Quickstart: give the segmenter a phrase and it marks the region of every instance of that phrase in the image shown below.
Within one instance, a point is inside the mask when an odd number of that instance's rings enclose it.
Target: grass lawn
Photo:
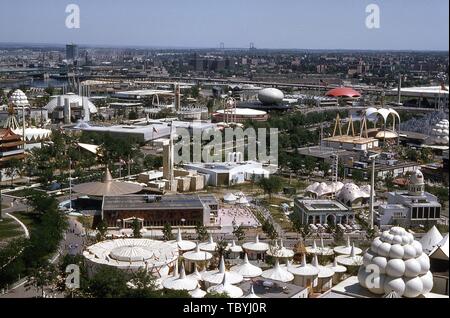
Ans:
[[[292,223],[289,218],[289,217],[285,215],[280,206],[283,202],[288,204],[291,202],[278,198],[272,197],[269,201],[269,199],[264,200],[263,203],[267,208],[270,212],[274,220],[286,231],[291,231],[292,229]]]
[[[12,192],[9,192],[8,195],[10,195],[23,198],[31,195],[37,192],[41,192],[40,191],[33,189],[27,188],[29,189],[25,189]]]
[[[34,227],[35,226],[37,221],[37,217],[35,213],[31,212],[19,211],[21,212],[17,212],[13,213],[14,216],[18,218],[21,222],[23,222],[30,232],[31,232]]]
[[[16,221],[11,218],[7,217],[4,217],[2,221],[0,223],[0,241],[6,239],[8,239],[16,237],[21,235],[24,233],[21,227]]]

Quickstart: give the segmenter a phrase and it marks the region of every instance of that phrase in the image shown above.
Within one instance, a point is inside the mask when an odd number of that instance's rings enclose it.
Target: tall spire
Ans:
[[[177,237],[176,241],[179,242],[181,242],[183,240],[182,237],[181,230],[179,226],[178,228]]]
[[[317,254],[314,254],[314,255],[313,259],[312,264],[314,267],[318,267],[319,265]]]
[[[225,265],[224,258],[222,255],[220,260],[219,267],[219,273],[225,273]]]

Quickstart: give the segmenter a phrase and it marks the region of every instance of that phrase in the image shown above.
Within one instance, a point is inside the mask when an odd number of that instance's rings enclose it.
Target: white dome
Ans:
[[[65,95],[54,96],[44,108],[49,112],[47,113],[52,113],[56,107],[60,106],[63,107],[65,102],[65,99],[69,99],[69,103],[72,104],[78,104],[78,107],[82,107],[83,103],[89,107],[90,114],[91,113],[97,113],[97,109],[95,105],[86,97],[84,97],[74,94],[70,93]],[[57,104],[60,103],[60,105]]]
[[[284,98],[284,96],[283,92],[275,88],[266,88],[259,91],[258,96],[259,101],[264,104],[276,104],[281,103]]]
[[[17,107],[28,106],[29,106],[29,103],[27,97],[24,92],[19,89],[18,89],[13,92],[9,99],[12,104]]]
[[[351,204],[356,200],[363,198],[370,198],[370,186],[366,186],[361,188],[360,187],[353,183],[346,183],[337,193],[337,199],[342,202],[346,204]]]
[[[358,279],[361,286],[368,289],[375,294],[382,294],[394,291],[400,296],[412,298],[425,294],[431,291],[433,284],[433,278],[429,271],[430,267],[430,262],[428,257],[423,251],[422,246],[419,241],[414,240],[413,236],[404,229],[400,227],[394,227],[387,231],[383,232],[381,236],[373,241],[370,250],[366,251],[363,257],[363,266],[361,266],[358,275]],[[367,286],[368,282],[366,280],[371,273],[370,269],[366,274],[366,267],[375,266],[379,269],[380,275],[378,279],[380,284],[376,286],[373,284]]]
[[[410,177],[410,184],[413,185],[423,185],[424,183],[424,177],[421,171],[418,169],[413,172]]]

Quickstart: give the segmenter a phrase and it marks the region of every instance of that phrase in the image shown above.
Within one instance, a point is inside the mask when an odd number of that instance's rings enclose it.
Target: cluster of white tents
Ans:
[[[224,203],[229,204],[234,204],[245,205],[245,206],[249,205],[249,201],[243,192],[232,194],[234,193],[227,193],[223,198]]]

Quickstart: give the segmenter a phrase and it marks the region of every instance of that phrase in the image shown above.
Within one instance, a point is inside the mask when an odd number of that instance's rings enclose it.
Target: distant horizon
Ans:
[[[326,0],[229,0],[225,2],[214,0],[173,0],[169,2],[160,0],[130,0],[124,1],[90,0],[41,0],[37,3],[26,0],[2,0],[2,8],[5,13],[0,22],[0,43],[77,43],[81,46],[164,48],[198,49],[219,48],[221,42],[229,49],[249,48],[251,42],[257,49],[278,50],[350,50],[373,51],[449,51],[449,0],[342,0],[338,1]],[[67,26],[71,13],[66,10],[69,4],[75,4],[79,10],[79,27]],[[374,4],[378,9],[377,20],[381,23],[374,25],[371,8]]]
[[[180,46],[134,45],[124,45],[102,44],[92,44],[68,42],[66,43],[55,43],[47,42],[49,43],[31,42],[0,42],[0,47],[4,48],[8,46],[15,47],[40,47],[45,48],[58,47],[65,48],[66,45],[70,44],[74,44],[81,48],[108,49],[133,49],[166,50],[225,50],[223,51],[232,50],[249,50],[249,47],[225,47],[223,48],[211,46],[198,47]],[[450,50],[440,49],[373,49],[341,48],[281,48],[274,48],[256,47],[255,45],[255,50],[282,51],[323,51],[334,52],[343,51],[366,52],[437,52],[448,53]]]

